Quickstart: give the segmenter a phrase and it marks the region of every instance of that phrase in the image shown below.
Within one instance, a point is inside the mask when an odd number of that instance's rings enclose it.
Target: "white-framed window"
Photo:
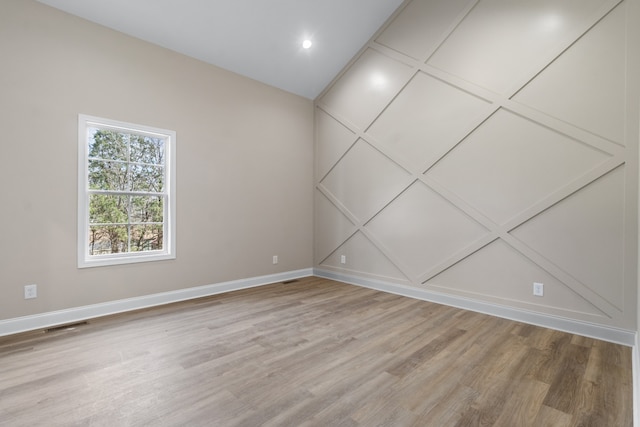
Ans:
[[[78,268],[171,259],[175,257],[175,155],[176,133],[172,131],[80,114],[78,120],[79,150],[78,165]]]

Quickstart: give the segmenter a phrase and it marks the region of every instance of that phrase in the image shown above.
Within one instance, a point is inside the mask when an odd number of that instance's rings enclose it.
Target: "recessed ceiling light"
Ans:
[[[387,83],[387,79],[383,74],[379,73],[374,73],[371,77],[371,85],[375,88],[380,89],[384,89]]]
[[[305,49],[309,49],[312,45],[312,41],[307,39],[303,41],[302,46]]]

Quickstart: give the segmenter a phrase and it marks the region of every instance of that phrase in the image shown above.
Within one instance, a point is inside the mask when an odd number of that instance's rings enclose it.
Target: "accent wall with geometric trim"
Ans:
[[[315,236],[315,268],[528,311],[627,329],[636,329],[637,281],[639,82],[638,0],[536,0],[415,0],[406,2],[316,101]],[[544,297],[533,296],[533,282],[544,283]]]

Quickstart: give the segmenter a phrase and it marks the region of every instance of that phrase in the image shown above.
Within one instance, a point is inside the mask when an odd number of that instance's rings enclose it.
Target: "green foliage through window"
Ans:
[[[166,195],[165,191],[165,138],[156,137],[106,128],[87,127],[89,207],[89,255],[98,255],[131,252],[163,250]]]

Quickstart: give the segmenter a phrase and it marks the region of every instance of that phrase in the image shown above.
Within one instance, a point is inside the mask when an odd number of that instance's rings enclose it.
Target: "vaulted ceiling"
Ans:
[[[397,8],[403,0],[277,0],[273,1],[253,0],[64,0],[39,0],[40,2],[116,30],[307,98],[314,99],[340,71]],[[310,40],[313,44],[308,50],[302,47],[303,40]]]

